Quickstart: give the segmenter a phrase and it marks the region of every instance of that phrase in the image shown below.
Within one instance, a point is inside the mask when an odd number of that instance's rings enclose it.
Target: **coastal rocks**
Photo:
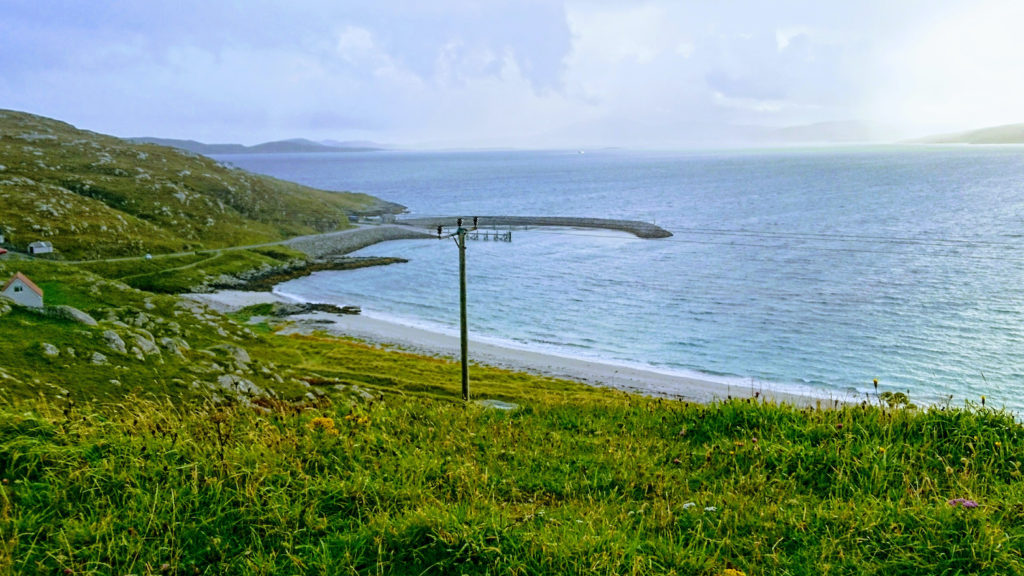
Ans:
[[[348,386],[347,390],[349,394],[355,396],[359,399],[365,401],[371,401],[375,399],[374,395],[368,391],[355,384]]]
[[[272,291],[276,285],[320,271],[350,270],[368,267],[388,265],[407,262],[405,258],[385,257],[360,257],[329,255],[321,258],[312,258],[308,260],[291,260],[279,266],[264,266],[258,269],[247,271],[231,277],[235,279],[224,283],[207,281],[198,292],[207,292],[211,289],[219,289],[232,288],[246,291],[261,292]]]
[[[248,366],[251,361],[251,357],[245,349],[231,344],[220,344],[207,349],[218,357],[226,355],[229,361],[233,362],[239,370],[248,370]]]
[[[160,350],[156,344],[153,335],[147,331],[140,329],[132,335],[137,349],[141,351],[143,355],[147,356],[152,355],[159,355],[161,354]]]
[[[238,340],[242,338],[238,335],[229,333],[224,327],[225,324],[232,325],[229,323],[225,323],[223,317],[205,305],[197,301],[185,298],[183,298],[176,303],[176,308],[173,313],[176,317],[184,311],[191,314],[199,322],[212,330],[220,337]],[[247,335],[245,330],[236,325],[231,326],[243,335]]]
[[[323,312],[337,314],[357,315],[361,313],[361,307],[349,305],[343,306],[338,306],[329,304],[307,303],[274,303],[271,307],[270,314],[274,316],[279,317],[316,312]]]
[[[178,300],[175,304],[174,316],[176,316],[183,312],[189,313],[199,319],[207,319],[212,318],[207,308],[202,304],[193,300],[183,298]]]
[[[162,347],[179,358],[184,359],[186,354],[183,352],[190,350],[190,346],[186,341],[180,338],[162,337],[159,342]]]
[[[56,318],[70,320],[88,326],[97,326],[98,322],[91,316],[87,313],[73,307],[64,305],[59,305],[46,308],[47,314],[52,317]]]
[[[102,335],[108,346],[113,350],[123,354],[127,354],[127,349],[124,341],[117,333],[112,330],[107,330],[102,333]]]
[[[217,380],[217,384],[226,391],[244,394],[251,396],[258,395],[264,395],[266,391],[247,379],[231,374],[226,374],[221,376]]]
[[[239,404],[249,407],[257,406],[260,398],[276,398],[277,396],[273,390],[260,387],[250,380],[235,375],[227,374],[217,378],[216,384],[209,387],[211,391],[215,402],[224,400],[215,392],[219,390]],[[193,387],[202,386],[198,383],[194,382]]]
[[[264,377],[278,384],[283,384],[284,380],[277,371],[267,366],[263,366],[260,370],[260,374]]]
[[[282,317],[306,312],[305,308],[301,304],[295,303],[272,303],[270,311],[270,315],[277,317]]]

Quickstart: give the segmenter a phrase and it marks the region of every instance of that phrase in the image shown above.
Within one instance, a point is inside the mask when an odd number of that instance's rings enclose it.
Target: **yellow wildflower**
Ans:
[[[346,415],[344,419],[355,424],[363,426],[368,426],[371,422],[370,418],[366,416],[355,413],[351,413]]]
[[[335,427],[335,423],[333,419],[328,417],[318,417],[311,420],[308,425],[309,429],[315,432],[321,432],[330,435],[338,435],[338,431]]]

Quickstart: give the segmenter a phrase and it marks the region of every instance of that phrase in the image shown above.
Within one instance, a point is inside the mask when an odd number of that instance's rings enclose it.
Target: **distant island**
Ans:
[[[1024,144],[1024,123],[1017,123],[984,128],[956,133],[929,136],[908,141],[910,143],[937,144]]]
[[[239,144],[208,144],[192,140],[185,140],[148,137],[135,137],[125,139],[131,143],[142,144],[153,144],[181,149],[202,155],[238,154],[297,153],[342,153],[376,151],[388,149],[384,146],[370,142],[343,142],[333,141],[317,142],[300,138],[268,142],[250,146]]]

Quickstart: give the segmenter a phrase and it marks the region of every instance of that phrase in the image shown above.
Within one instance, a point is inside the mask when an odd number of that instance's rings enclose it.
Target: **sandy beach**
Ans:
[[[759,387],[733,386],[726,383],[679,375],[498,345],[475,340],[471,330],[469,344],[470,363],[491,366],[614,388],[626,391],[704,403],[729,397],[751,397],[803,405],[830,405],[837,399],[813,395],[805,395]],[[415,353],[458,359],[460,355],[459,337],[363,315],[347,315],[315,312],[286,317],[294,323],[282,332],[305,333],[317,330],[379,344],[392,346]],[[224,312],[259,303],[294,303],[294,301],[272,293],[227,290],[208,294],[190,294],[185,296]]]

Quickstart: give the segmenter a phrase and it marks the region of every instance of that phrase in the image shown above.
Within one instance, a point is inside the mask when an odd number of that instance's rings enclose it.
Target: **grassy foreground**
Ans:
[[[485,369],[478,391],[485,396],[493,379],[498,395],[519,405],[506,411],[456,400],[454,386],[422,394],[354,388],[355,394],[305,405],[267,403],[263,409],[173,403],[139,397],[105,405],[10,399],[0,404],[0,574],[819,574],[1024,574],[1024,486],[1021,482],[1022,428],[1008,414],[983,408],[906,410],[863,406],[818,411],[740,401],[703,405],[644,398]],[[454,364],[399,354],[403,369],[456,373]]]

